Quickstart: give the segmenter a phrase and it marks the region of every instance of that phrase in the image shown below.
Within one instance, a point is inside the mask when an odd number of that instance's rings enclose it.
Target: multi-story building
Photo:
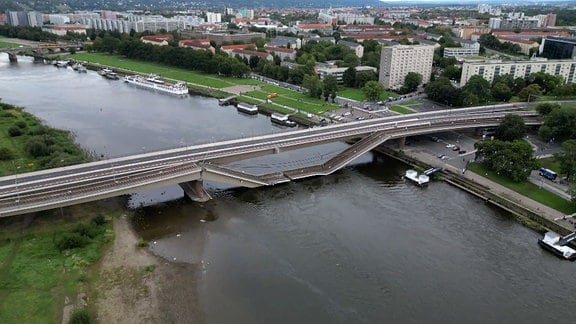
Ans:
[[[360,24],[373,25],[374,23],[374,17],[363,15],[357,14],[343,13],[339,13],[337,16],[337,20],[345,22],[347,24],[353,24],[355,25]]]
[[[359,43],[341,40],[337,42],[339,45],[343,45],[349,48],[354,51],[355,55],[359,58],[362,58],[363,56],[364,47],[360,44]]]
[[[29,26],[36,27],[41,27],[43,24],[44,20],[44,16],[42,13],[34,11],[31,11],[27,13],[28,18]]]
[[[410,72],[419,73],[422,77],[422,83],[425,84],[429,82],[431,74],[434,51],[435,47],[430,45],[396,45],[398,46],[382,47],[381,53],[380,70],[379,80],[386,89],[398,89],[402,87],[404,83],[406,75]]]
[[[444,48],[444,57],[460,57],[471,56],[475,56],[479,55],[479,48],[474,48],[454,47],[448,47]]]
[[[576,38],[560,37],[545,37],[540,45],[539,54],[542,58],[543,57],[550,59],[576,59]]]
[[[340,67],[327,65],[316,67],[316,72],[322,81],[326,75],[330,75],[334,76],[338,83],[343,83],[343,76],[345,71],[349,69],[348,67]],[[358,66],[354,68],[358,72],[371,71],[375,73],[378,72],[376,68],[369,66]]]
[[[563,77],[566,83],[572,83],[576,82],[575,74],[576,68],[576,60],[554,60],[538,59],[540,60],[522,61],[511,61],[469,62],[463,64],[460,85],[464,86],[473,75],[479,75],[490,82],[498,75],[510,74],[515,78],[524,78],[535,72],[543,72],[551,75]]]
[[[206,22],[210,24],[221,23],[221,13],[207,12],[206,15]]]
[[[21,11],[7,11],[6,13],[7,17],[7,21],[9,25],[16,26],[28,26],[29,22],[27,12]]]

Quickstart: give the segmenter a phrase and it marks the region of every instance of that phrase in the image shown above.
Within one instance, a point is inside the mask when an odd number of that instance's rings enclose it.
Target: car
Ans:
[[[382,101],[378,101],[377,104],[380,105],[384,105],[384,102]]]
[[[447,145],[446,143],[446,148],[452,148],[455,146],[452,144],[448,143]]]
[[[457,154],[464,154],[468,152],[465,150],[461,150],[457,152],[459,153]]]
[[[344,113],[343,112],[342,116],[346,117],[351,115],[352,113],[349,111]]]
[[[356,117],[356,120],[363,120],[366,118],[363,116],[358,116],[360,117]]]
[[[455,145],[451,148],[453,152],[454,151],[459,151],[460,150],[459,146]]]
[[[445,154],[441,154],[437,155],[438,158],[443,159],[445,156]]]

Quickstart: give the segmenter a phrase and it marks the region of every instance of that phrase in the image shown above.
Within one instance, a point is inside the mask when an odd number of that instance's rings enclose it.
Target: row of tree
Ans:
[[[454,80],[447,76],[459,74],[458,68],[447,68],[440,77],[432,81],[426,86],[425,90],[431,100],[455,107],[472,106],[494,102],[508,102],[512,97],[516,96],[523,101],[533,101],[540,96],[553,96],[559,98],[573,96],[576,94],[576,85],[571,83],[565,84],[561,76],[555,76],[542,72],[536,72],[531,74],[525,78],[514,78],[511,74],[496,75],[491,83],[479,75],[473,75],[462,88],[457,87]]]

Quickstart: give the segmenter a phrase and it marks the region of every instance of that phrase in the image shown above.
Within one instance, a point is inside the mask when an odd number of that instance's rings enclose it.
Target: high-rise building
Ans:
[[[207,23],[211,24],[220,23],[221,21],[221,13],[207,12],[206,14],[207,20],[206,18]]]
[[[548,36],[543,39],[539,51],[539,55],[546,58],[551,59],[576,59],[576,38],[558,37]]]
[[[379,80],[386,89],[398,89],[402,87],[404,83],[406,75],[410,72],[419,73],[422,77],[422,84],[428,83],[431,75],[434,51],[435,47],[431,45],[398,45],[394,46],[383,46],[381,52]]]

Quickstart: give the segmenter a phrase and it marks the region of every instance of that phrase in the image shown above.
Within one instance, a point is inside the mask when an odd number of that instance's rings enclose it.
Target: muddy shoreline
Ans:
[[[125,213],[120,217],[114,219],[114,229],[115,239],[100,261],[96,268],[96,279],[93,285],[96,322],[104,323],[203,323],[203,316],[198,303],[197,282],[198,266],[191,264],[170,262],[154,255],[145,247],[139,247],[139,239],[132,227],[129,213]]]

